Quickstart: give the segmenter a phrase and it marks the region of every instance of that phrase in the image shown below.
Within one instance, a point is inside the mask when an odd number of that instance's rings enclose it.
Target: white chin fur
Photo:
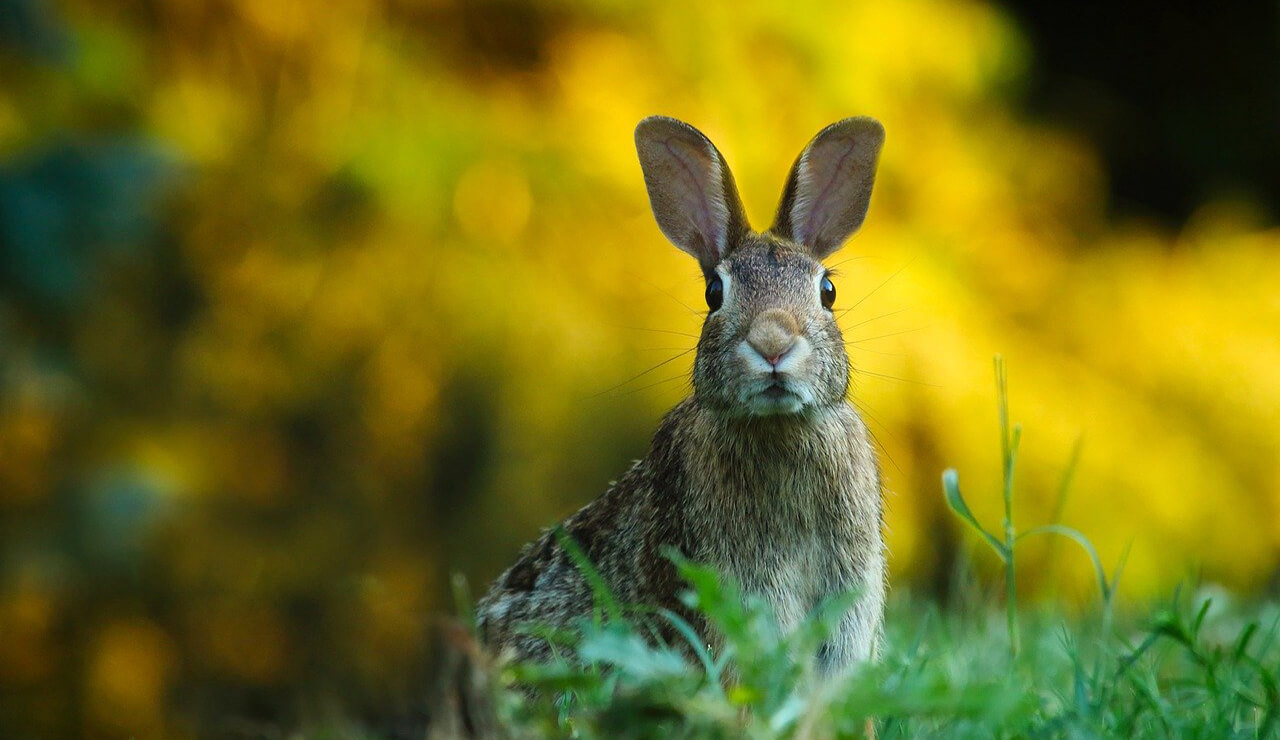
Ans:
[[[746,400],[745,405],[751,416],[766,416],[795,414],[801,411],[805,405],[804,400],[798,395],[794,393],[788,393],[779,397],[768,396],[760,394],[753,395]]]

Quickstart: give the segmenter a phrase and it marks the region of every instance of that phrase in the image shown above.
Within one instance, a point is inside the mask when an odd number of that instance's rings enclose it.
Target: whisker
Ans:
[[[909,263],[900,268],[892,274],[868,293],[861,299],[844,311],[852,310],[860,305],[895,278],[908,267],[911,263]]]
[[[850,329],[885,318],[902,313],[909,309],[903,308],[866,319],[845,328],[846,329]],[[842,317],[843,313],[839,315]]]
[[[631,273],[634,277],[660,292],[677,303],[682,306],[691,313],[701,319],[705,315],[701,312],[697,311],[682,301],[673,294],[647,279],[634,273]]]
[[[866,403],[861,401],[855,397],[850,399],[857,409],[874,422],[880,426],[882,430],[886,433],[896,442],[901,443],[901,440],[893,433],[892,429],[871,412]]]
[[[904,330],[875,336],[853,340],[848,340],[844,342],[845,345],[856,344],[875,340],[899,335],[921,330],[928,327],[916,327]]]
[[[589,399],[597,398],[620,388],[680,358],[694,351],[696,347],[682,351],[676,355],[665,360],[637,375],[623,382],[587,397]]]
[[[895,352],[889,352],[863,347],[856,348],[856,352],[861,353],[868,353],[886,357],[894,357],[901,358],[909,356],[905,353]]]
[[[868,259],[871,255],[855,255],[847,258],[827,268],[828,270],[833,272],[842,265],[854,261]]]
[[[852,368],[853,372],[861,375],[865,375],[878,378],[897,381],[912,384],[936,388],[941,388],[942,386],[926,382],[894,376],[856,368]]]
[[[667,334],[682,336],[695,339],[699,339],[698,335],[666,329],[657,329],[637,327],[621,327],[625,329],[635,331],[642,331]]]
[[[687,379],[690,377],[688,373],[683,373],[674,376],[615,394],[607,396],[605,400],[611,400],[624,397],[679,379]]]
[[[859,353],[868,353],[888,357],[908,357],[907,353],[878,350],[867,347],[858,346],[850,349]],[[839,346],[840,343],[833,341],[826,341],[815,345],[815,349],[822,350],[827,350]],[[848,346],[855,343],[851,341],[842,343]],[[846,351],[851,351],[847,346]]]
[[[850,397],[849,399],[860,412],[872,421],[879,425],[881,429],[897,442],[901,443],[891,429],[870,412],[869,408],[864,403],[859,403],[857,399]],[[902,475],[903,471],[886,447],[872,429],[868,426],[867,431],[881,451],[890,461],[897,472]]]

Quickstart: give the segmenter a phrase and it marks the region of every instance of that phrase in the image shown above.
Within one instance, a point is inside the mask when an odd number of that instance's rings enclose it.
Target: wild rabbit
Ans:
[[[886,567],[879,468],[868,430],[846,396],[850,382],[849,358],[832,310],[836,295],[829,271],[820,263],[860,227],[866,215],[884,133],[878,121],[863,117],[845,119],[825,128],[806,146],[791,169],[773,226],[761,234],[750,230],[732,176],[720,152],[700,131],[676,119],[656,116],[640,121],[634,136],[652,208],[664,236],[698,260],[705,279],[708,310],[697,346],[692,393],[665,416],[647,453],[601,496],[562,522],[564,532],[579,545],[621,602],[667,607],[690,618],[677,597],[684,587],[663,551],[667,546],[736,580],[744,591],[766,598],[784,631],[794,626],[824,597],[856,589],[859,599],[816,658],[828,674],[876,656],[883,621]],[[480,636],[491,648],[529,660],[549,657],[550,645],[520,628],[525,624],[566,628],[593,611],[593,593],[552,529],[547,531],[498,579],[478,605]],[[709,645],[718,641],[704,623],[690,619]]]

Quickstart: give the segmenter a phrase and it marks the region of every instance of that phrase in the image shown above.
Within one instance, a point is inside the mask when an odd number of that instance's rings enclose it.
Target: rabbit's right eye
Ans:
[[[722,280],[718,275],[712,277],[707,284],[705,298],[708,306],[712,312],[718,310],[722,304],[723,300],[723,285]]]

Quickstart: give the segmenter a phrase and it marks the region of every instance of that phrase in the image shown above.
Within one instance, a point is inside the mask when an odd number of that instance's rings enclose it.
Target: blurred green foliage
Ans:
[[[1106,563],[1132,547],[1122,593],[1142,597],[1166,588],[1193,568],[1234,588],[1257,589],[1274,574],[1280,545],[1280,299],[1279,234],[1242,201],[1207,201],[1180,232],[1104,218],[1105,170],[1087,142],[1020,117],[1014,108],[1032,50],[994,6],[965,0],[687,3],[341,0],[333,2],[0,0],[0,725],[31,736],[152,737],[231,731],[208,717],[297,718],[327,711],[319,697],[340,695],[355,710],[412,713],[424,664],[426,616],[445,608],[446,575],[458,569],[481,589],[538,530],[592,497],[643,450],[659,415],[684,393],[691,354],[643,372],[693,344],[702,287],[694,264],[663,241],[649,215],[630,135],[641,116],[664,112],[696,123],[726,152],[756,226],[767,224],[790,160],[821,125],[850,114],[876,115],[890,132],[866,229],[834,259],[856,369],[854,394],[884,447],[894,579],[945,588],[962,538],[935,493],[941,467],[998,471],[990,440],[973,433],[990,414],[988,358],[1000,350],[1015,369],[1011,403],[1036,438],[1019,466],[1027,521],[1052,520],[1061,466],[1081,433],[1085,451],[1062,519],[1091,533]],[[1090,594],[1090,570],[1030,547],[1019,555],[1024,593]],[[998,487],[979,472],[965,478],[974,491]]]
[[[641,738],[862,739],[870,722],[880,739],[1095,738],[1214,738],[1248,740],[1273,737],[1280,717],[1276,672],[1280,615],[1275,604],[1238,603],[1215,588],[1176,597],[1150,615],[1114,626],[1105,607],[1087,619],[1064,620],[1060,612],[1029,610],[1024,652],[1010,654],[995,611],[973,582],[962,585],[959,608],[938,611],[936,604],[900,597],[886,624],[887,646],[879,660],[845,676],[823,676],[813,663],[818,647],[856,596],[836,597],[820,605],[793,632],[781,634],[770,606],[701,568],[680,561],[680,573],[690,586],[684,601],[724,636],[724,646],[713,655],[698,640],[654,643],[644,613],[584,620],[566,639],[579,659],[509,666],[502,672],[509,683],[538,688],[540,694],[495,691],[497,711],[478,716],[508,729],[507,736],[525,738]],[[681,618],[668,611],[663,617],[693,633]],[[692,647],[699,660],[687,661],[681,651]]]

